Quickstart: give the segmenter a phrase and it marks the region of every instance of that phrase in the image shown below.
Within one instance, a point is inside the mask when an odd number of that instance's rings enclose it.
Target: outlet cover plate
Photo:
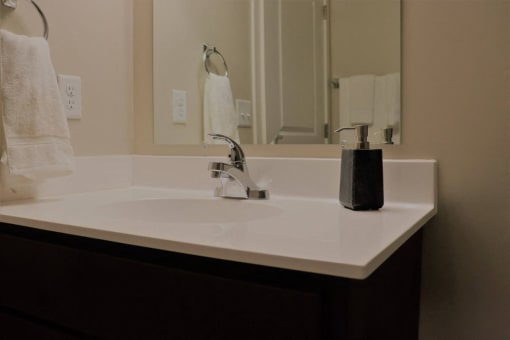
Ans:
[[[58,74],[58,81],[62,102],[63,100],[63,105],[66,116],[69,119],[82,119],[82,105],[81,82],[81,77],[68,75]]]

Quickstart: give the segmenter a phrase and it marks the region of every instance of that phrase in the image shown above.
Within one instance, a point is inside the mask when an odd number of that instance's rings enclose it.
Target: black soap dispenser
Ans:
[[[345,130],[356,130],[357,138],[354,149],[342,149],[340,188],[339,200],[344,207],[354,210],[376,210],[381,208],[384,204],[383,176],[382,149],[371,149],[368,140],[368,125],[360,125],[352,127],[336,129],[336,133]]]

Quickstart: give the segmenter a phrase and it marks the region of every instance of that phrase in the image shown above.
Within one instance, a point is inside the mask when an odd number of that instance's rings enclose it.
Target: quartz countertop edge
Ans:
[[[0,207],[0,222],[54,232],[174,252],[252,264],[357,279],[365,279],[429,220],[436,214],[436,207],[432,204],[403,204],[390,202],[379,212],[354,212],[344,208],[332,200],[318,200],[315,205],[325,211],[319,212],[322,218],[345,221],[346,226],[339,227],[337,221],[326,222],[324,226],[317,228],[308,226],[296,226],[297,236],[288,232],[290,221],[295,222],[301,220],[305,223],[315,218],[302,211],[303,216],[277,218],[270,222],[245,222],[224,225],[220,224],[210,225],[219,230],[230,229],[231,235],[221,235],[220,239],[213,239],[209,242],[202,236],[196,236],[195,224],[170,224],[177,229],[175,238],[164,228],[164,224],[155,224],[139,230],[130,225],[123,231],[123,219],[102,221],[100,217],[86,217],[86,209],[76,209],[76,213],[85,210],[84,214],[62,213],[71,206],[101,201],[98,197],[112,195],[123,199],[136,197],[138,191],[143,192],[146,196],[156,188],[130,188],[107,190],[95,192],[66,195],[35,200],[8,203]],[[269,203],[290,207],[298,211],[307,206],[307,200],[289,200],[277,198]],[[357,229],[352,226],[352,220],[374,225],[360,227],[360,234],[355,234]],[[335,235],[335,239],[328,243],[316,235],[321,232],[328,236]],[[360,245],[348,244],[355,241],[343,240],[344,235],[355,235]],[[277,231],[279,223],[287,225]],[[376,235],[369,234],[370,230],[377,230]],[[381,228],[376,225],[378,221],[383,221]],[[398,221],[393,229],[391,221]],[[189,229],[192,236],[184,234]],[[159,195],[166,190],[157,190]],[[314,249],[323,245],[325,249]],[[262,231],[256,228],[267,228]],[[346,249],[341,249],[344,243]],[[304,216],[310,216],[308,220]]]

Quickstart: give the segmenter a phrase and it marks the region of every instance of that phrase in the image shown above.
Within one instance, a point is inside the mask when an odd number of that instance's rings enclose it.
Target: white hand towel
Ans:
[[[387,102],[388,104],[388,126],[395,127],[400,126],[401,112],[401,82],[400,73],[394,73],[386,75],[387,94],[388,98]]]
[[[52,64],[49,47],[45,39],[37,37],[29,37],[17,35],[4,30],[0,30],[0,111],[3,129],[2,162],[7,164],[10,174],[24,176],[34,180],[43,180],[47,178],[67,175],[73,172],[74,166],[73,152],[70,141],[70,133],[59,92],[55,71]]]
[[[372,125],[374,120],[374,97],[375,75],[358,75],[350,77],[349,85],[349,116],[351,125],[356,125],[363,124]]]
[[[375,116],[378,121],[377,125],[384,127],[397,127],[400,123],[400,74],[399,72],[376,77],[375,93],[375,97],[374,101],[375,105]]]
[[[340,90],[339,101],[340,99],[339,108],[339,112],[340,126],[346,126],[350,125],[350,119],[349,115],[350,109],[350,78],[346,77],[347,78],[340,78]]]
[[[204,141],[210,140],[209,133],[222,134],[231,138],[239,143],[238,122],[238,117],[235,110],[229,78],[226,76],[222,76],[211,73],[206,76],[204,91]]]
[[[388,99],[387,80],[387,76],[377,76],[375,82],[374,105],[375,126],[378,128],[384,128],[388,126]]]
[[[375,75],[357,75],[340,79],[340,97],[339,95],[340,119],[341,125],[358,125],[362,124],[371,125],[374,123],[374,111]]]

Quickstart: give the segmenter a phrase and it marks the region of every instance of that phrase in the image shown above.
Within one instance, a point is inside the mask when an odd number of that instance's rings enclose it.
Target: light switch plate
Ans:
[[[172,100],[173,98],[172,105],[173,109],[172,110],[172,119],[173,123],[178,124],[186,124],[187,120],[187,95],[186,91],[178,90],[172,90]]]
[[[235,100],[236,106],[236,111],[238,115],[239,119],[238,127],[245,127],[247,128],[252,127],[252,114],[251,101],[247,100],[237,99]]]

